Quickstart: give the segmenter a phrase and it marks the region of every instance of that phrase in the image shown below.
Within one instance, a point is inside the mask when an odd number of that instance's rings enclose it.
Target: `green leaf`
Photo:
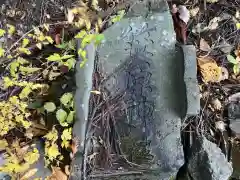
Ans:
[[[78,39],[76,38],[81,39],[87,34],[85,30],[83,30],[79,32],[75,37],[76,39]]]
[[[233,64],[238,64],[238,61],[235,59],[237,58],[235,58],[231,55],[227,55],[227,57],[228,61],[232,63]]]
[[[97,36],[96,34],[95,41],[95,45],[99,45],[105,38],[103,34],[98,34]]]
[[[5,30],[1,29],[0,30],[0,37],[4,36],[6,32]]]
[[[233,67],[233,71],[235,75],[238,75],[240,71],[239,68],[239,64],[235,64]]]
[[[72,58],[70,57],[74,57],[74,55],[65,55],[61,57],[62,60]]]
[[[56,108],[55,104],[52,102],[46,102],[44,105],[44,109],[48,112],[54,112]]]
[[[117,13],[119,14],[111,17],[111,22],[115,23],[121,20],[125,14],[125,10],[122,10]]]
[[[25,38],[24,37],[22,44],[23,49],[24,48],[30,43],[29,39]]]
[[[65,106],[67,106],[69,102],[73,99],[73,97],[72,93],[65,93],[65,95],[64,93],[60,99],[60,102]]]
[[[78,51],[78,56],[79,54],[82,58],[83,59],[87,58],[86,57],[86,53],[87,55],[86,51],[80,48]]]
[[[42,107],[42,101],[40,100],[36,100],[36,101],[29,103],[27,108],[30,109],[37,109]]]
[[[30,55],[31,53],[32,52],[28,49],[23,47],[19,47],[21,48],[18,48],[18,51],[25,54]]]
[[[60,123],[64,123],[65,119],[66,121],[67,115],[66,111],[62,110],[64,109],[58,109],[56,113],[56,117],[57,119]]]
[[[70,111],[70,113],[69,113],[66,121],[68,122],[66,123],[70,123],[69,124],[73,122],[75,113],[75,111]]]
[[[51,55],[47,58],[45,58],[49,61],[61,61],[61,56],[59,54],[55,53],[52,55]]]
[[[53,44],[54,41],[53,40],[50,36],[46,36],[45,39],[51,44]]]
[[[85,48],[87,44],[91,43],[95,37],[95,35],[93,34],[89,34],[87,35],[82,39],[81,46],[83,48]]]
[[[60,49],[66,49],[68,45],[67,43],[64,43],[60,44],[54,46]]]
[[[0,47],[0,57],[3,57],[5,52],[5,50],[4,49]]]
[[[68,59],[66,62],[62,63],[66,66],[68,66],[68,70],[69,69],[75,68],[74,67],[76,63],[76,60],[73,58]]]
[[[35,72],[41,70],[41,68],[36,68],[28,67],[20,66],[19,69],[22,73],[30,74]]]

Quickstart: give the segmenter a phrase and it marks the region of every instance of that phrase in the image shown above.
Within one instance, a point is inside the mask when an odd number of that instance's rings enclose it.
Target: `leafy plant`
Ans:
[[[238,75],[240,71],[239,67],[240,69],[240,61],[236,58],[235,58],[231,55],[227,55],[227,58],[229,62],[233,64],[233,71],[235,75]]]

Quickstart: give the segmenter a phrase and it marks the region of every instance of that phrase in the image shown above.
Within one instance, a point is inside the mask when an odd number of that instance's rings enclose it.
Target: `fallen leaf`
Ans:
[[[67,175],[63,172],[62,171],[59,167],[52,167],[52,175],[48,178],[56,180],[67,180],[68,179]]]
[[[204,51],[208,51],[206,52],[211,51],[211,47],[210,46],[207,42],[208,41],[206,41],[202,38],[201,37],[200,44],[200,50]]]
[[[62,44],[61,43],[61,37],[60,39],[61,35],[59,33],[55,35],[55,41],[56,45]]]
[[[229,78],[229,73],[227,69],[228,68],[222,67],[221,68],[221,75],[218,81],[220,82],[221,81],[225,80]]]
[[[215,61],[215,60],[212,59],[208,57],[203,57],[205,58],[198,58],[198,65],[200,69],[203,81],[206,83],[211,82],[219,82],[219,80],[221,76],[221,67],[219,67]]]
[[[69,165],[66,165],[65,168],[65,173],[66,175],[70,175],[70,169]]]
[[[228,54],[232,51],[233,47],[233,46],[228,43],[224,40],[224,42],[223,40],[220,44],[220,49],[223,53]]]
[[[211,19],[207,28],[208,29],[212,30],[217,29],[218,25],[219,25],[218,22],[222,20],[221,19],[220,17],[214,17],[212,20]]]
[[[20,180],[27,180],[35,174],[36,174],[37,170],[38,172],[37,168],[35,168],[28,171],[28,172],[24,174],[25,175],[21,177]]]

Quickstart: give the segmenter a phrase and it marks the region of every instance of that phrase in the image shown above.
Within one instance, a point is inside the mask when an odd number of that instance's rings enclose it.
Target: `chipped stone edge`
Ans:
[[[200,111],[200,98],[199,93],[200,93],[197,80],[197,70],[196,51],[195,46],[191,45],[181,45],[181,48],[183,52],[184,60],[184,80],[186,88],[187,107],[186,116],[198,115]]]

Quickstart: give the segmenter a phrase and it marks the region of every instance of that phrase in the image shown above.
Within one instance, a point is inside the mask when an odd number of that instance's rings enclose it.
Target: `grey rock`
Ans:
[[[150,170],[158,171],[160,173],[153,179],[168,179],[177,173],[179,168],[184,164],[184,158],[180,135],[181,123],[181,119],[186,111],[184,104],[186,100],[184,76],[184,65],[183,54],[180,47],[176,48],[175,34],[172,22],[172,18],[167,8],[163,8],[168,6],[163,1],[143,1],[132,8],[131,12],[119,22],[108,29],[104,33],[106,40],[98,49],[98,61],[106,79],[105,86],[113,97],[119,94],[125,94],[123,101],[126,106],[127,112],[127,118],[124,119],[126,124],[131,124],[127,127],[121,129],[127,131],[129,136],[136,138],[136,141],[144,141],[153,158],[149,164],[142,164]],[[154,3],[162,3],[163,10],[148,10],[147,5],[152,2],[152,7],[156,7]],[[121,122],[118,122],[118,126],[121,126]],[[123,132],[121,136],[126,136]]]
[[[192,147],[192,153],[188,163],[188,171],[191,176],[194,180],[228,180],[231,175],[232,175],[233,169],[231,165],[227,160],[223,153],[222,153],[220,148],[219,148],[213,143],[207,140],[206,138],[202,137],[198,137],[195,141]]]
[[[240,103],[236,102],[231,102],[228,106],[228,112],[229,122],[230,122],[229,126],[231,129],[233,131],[238,134],[240,133]]]

